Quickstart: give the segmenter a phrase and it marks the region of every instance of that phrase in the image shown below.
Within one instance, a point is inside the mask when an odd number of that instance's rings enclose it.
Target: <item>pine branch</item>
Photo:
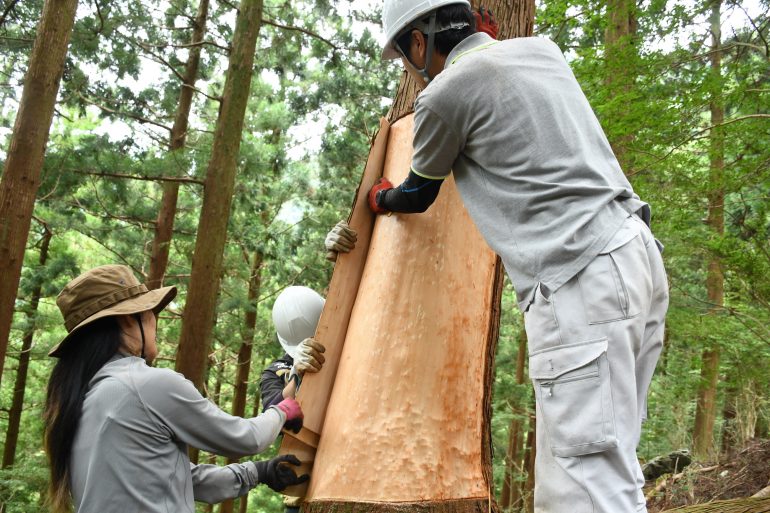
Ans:
[[[119,116],[129,118],[139,122],[153,125],[164,129],[170,132],[171,128],[163,124],[134,113],[120,111],[98,103],[79,92],[77,94],[80,99],[89,104],[96,107],[105,112]]]
[[[0,16],[0,26],[2,26],[5,22],[7,18],[10,13],[20,1],[21,0],[11,0],[6,7],[3,12]]]
[[[318,34],[303,28],[299,27],[283,25],[271,20],[266,19],[262,19],[262,23],[281,29],[300,32],[317,39],[332,47],[335,51],[339,51],[339,47],[327,39],[326,39]]]
[[[136,180],[143,181],[166,182],[186,183],[189,184],[204,185],[204,181],[202,180],[186,177],[151,176],[126,174],[122,173],[110,173],[99,171],[74,171],[77,174],[108,178],[114,178]]]

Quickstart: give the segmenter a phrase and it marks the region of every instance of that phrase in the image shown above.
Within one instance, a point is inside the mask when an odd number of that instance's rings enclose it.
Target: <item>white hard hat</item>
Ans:
[[[298,286],[291,286],[283,290],[276,299],[272,311],[272,316],[279,342],[283,349],[294,359],[296,347],[305,339],[314,336],[325,301],[318,293],[308,287]]]
[[[422,17],[428,13],[442,6],[453,4],[463,4],[470,8],[472,4],[467,0],[385,0],[382,13],[383,25],[386,36],[386,42],[382,54],[382,60],[388,60],[395,59],[401,56],[394,46],[394,39],[414,21]]]

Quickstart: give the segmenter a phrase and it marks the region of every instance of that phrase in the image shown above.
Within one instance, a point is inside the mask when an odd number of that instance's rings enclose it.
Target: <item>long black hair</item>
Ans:
[[[45,432],[45,448],[49,459],[51,478],[49,489],[49,499],[52,512],[63,513],[70,510],[70,468],[71,452],[78,426],[84,400],[90,380],[105,363],[116,354],[121,343],[120,329],[116,317],[108,317],[98,320],[80,330],[67,344],[67,348],[55,364],[48,385],[44,416]]]

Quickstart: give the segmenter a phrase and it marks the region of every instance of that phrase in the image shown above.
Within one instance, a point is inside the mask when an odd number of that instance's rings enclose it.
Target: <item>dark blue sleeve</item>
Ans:
[[[380,191],[377,195],[376,200],[378,206],[388,211],[404,213],[424,213],[435,200],[440,190],[443,179],[436,179],[426,178],[416,174],[414,171],[410,171],[408,177],[401,185],[389,190]]]

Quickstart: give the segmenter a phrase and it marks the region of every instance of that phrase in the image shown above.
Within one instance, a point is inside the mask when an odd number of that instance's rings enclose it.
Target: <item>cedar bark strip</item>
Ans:
[[[194,253],[192,269],[175,368],[202,390],[204,377],[211,342],[224,251],[245,113],[249,95],[257,37],[260,29],[263,4],[262,0],[242,0],[237,17],[226,82],[204,189],[204,195]]]
[[[446,181],[435,204],[424,215],[380,217],[376,221],[325,420],[308,493],[312,511],[332,510],[342,504],[364,512],[374,503],[385,511],[393,504],[420,504],[429,511],[497,510],[490,493],[491,484],[489,423],[492,365],[499,321],[501,265],[473,225],[451,178]],[[411,159],[412,116],[403,118],[391,127],[383,176],[398,184],[406,177]]]
[[[64,67],[64,62],[78,4],[77,0],[47,0],[44,5],[31,54],[22,94],[0,184],[0,380],[2,375],[14,311],[14,305],[21,274],[25,248],[29,232],[36,194],[39,187],[45,151],[59,87]]]
[[[356,193],[352,210],[348,223],[359,234],[355,251],[338,256],[324,307],[315,336],[326,348],[325,354],[326,362],[322,372],[305,376],[300,391],[297,396],[304,413],[303,430],[298,434],[286,432],[280,449],[280,454],[294,454],[303,462],[297,474],[308,472],[312,469],[319,437],[322,430],[329,400],[332,390],[356,295],[363,272],[374,222],[374,217],[367,204],[367,193],[378,178],[382,176],[390,126],[386,120],[382,119],[360,183]],[[305,496],[307,484],[287,489],[285,493],[292,496]]]
[[[205,35],[209,0],[200,0],[196,17],[184,74],[174,123],[170,135],[170,141],[169,152],[174,152],[184,148],[188,128],[190,111],[200,62],[201,44]],[[151,256],[150,271],[146,284],[149,289],[155,289],[162,286],[167,267],[172,237],[179,190],[179,182],[163,182],[163,194],[156,224]]]

